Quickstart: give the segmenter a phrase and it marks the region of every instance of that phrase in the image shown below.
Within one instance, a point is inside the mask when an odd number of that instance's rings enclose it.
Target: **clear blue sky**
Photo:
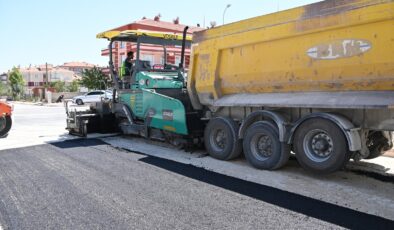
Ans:
[[[106,65],[108,60],[100,55],[100,50],[107,45],[106,41],[96,39],[95,35],[100,32],[141,19],[144,16],[151,18],[160,13],[163,21],[170,21],[178,16],[182,24],[195,25],[199,22],[202,26],[205,18],[206,26],[211,21],[216,21],[218,25],[222,24],[222,16],[224,8],[228,4],[233,5],[226,11],[225,22],[228,23],[261,15],[312,3],[319,0],[216,0],[183,1],[177,0],[170,1],[148,0],[141,1],[125,0],[111,1],[91,0],[0,0],[0,73],[19,65],[24,66],[41,64],[46,62],[56,65],[72,61],[84,61],[95,64]]]

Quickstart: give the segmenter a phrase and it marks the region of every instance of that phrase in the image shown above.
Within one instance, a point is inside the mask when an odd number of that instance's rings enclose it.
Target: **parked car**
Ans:
[[[79,105],[83,105],[85,103],[99,102],[103,99],[111,99],[112,97],[112,93],[111,91],[103,90],[94,90],[96,91],[92,91],[80,96],[73,97],[72,102]]]

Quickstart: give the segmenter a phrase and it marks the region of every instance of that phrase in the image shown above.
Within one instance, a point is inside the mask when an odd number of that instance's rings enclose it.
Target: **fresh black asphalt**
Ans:
[[[354,229],[394,229],[394,222],[389,220],[270,187],[226,176],[193,166],[159,158],[142,155],[113,148],[98,140],[86,140],[83,139],[16,149],[0,150],[0,225],[4,229],[137,229],[282,229],[327,229],[344,227]]]

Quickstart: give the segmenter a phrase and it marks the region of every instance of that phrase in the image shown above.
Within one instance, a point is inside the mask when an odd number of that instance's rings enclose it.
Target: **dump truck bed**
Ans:
[[[193,38],[194,46],[188,87],[194,106],[201,109],[202,105],[213,106],[261,106],[294,107],[326,107],[333,108],[337,105],[341,107],[364,108],[390,108],[394,101],[394,94],[390,91],[394,90],[394,0],[388,0],[340,0],[329,0],[297,8],[250,19],[195,33]]]

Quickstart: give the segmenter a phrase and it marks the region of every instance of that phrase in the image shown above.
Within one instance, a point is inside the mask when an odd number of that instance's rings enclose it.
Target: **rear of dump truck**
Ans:
[[[243,151],[248,161],[255,167],[265,169],[276,169],[284,166],[292,149],[296,153],[298,162],[306,169],[319,173],[329,173],[342,168],[351,157],[356,160],[377,157],[392,147],[391,132],[394,128],[394,0],[328,0],[322,2],[250,19],[195,33],[193,37],[193,57],[189,73],[188,88],[193,105],[197,109],[205,110],[205,118],[210,120],[205,131],[205,144],[211,155],[217,158],[226,160],[236,157]]]

